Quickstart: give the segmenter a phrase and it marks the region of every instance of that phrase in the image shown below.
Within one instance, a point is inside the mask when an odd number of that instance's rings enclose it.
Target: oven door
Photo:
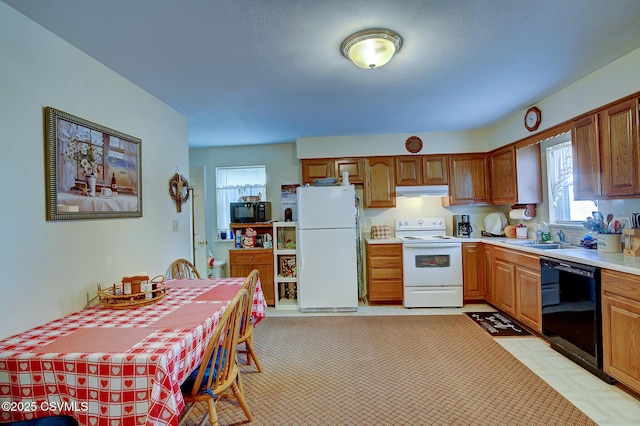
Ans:
[[[462,286],[462,259],[461,244],[426,243],[403,243],[403,261],[404,287],[427,287],[458,286]]]

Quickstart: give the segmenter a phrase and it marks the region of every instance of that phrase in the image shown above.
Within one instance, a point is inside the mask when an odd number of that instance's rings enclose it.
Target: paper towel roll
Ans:
[[[527,216],[526,209],[514,209],[510,211],[509,216],[512,219],[526,220],[530,220],[532,217],[528,215]]]
[[[349,186],[349,173],[348,171],[344,171],[343,173],[342,171],[342,186]]]

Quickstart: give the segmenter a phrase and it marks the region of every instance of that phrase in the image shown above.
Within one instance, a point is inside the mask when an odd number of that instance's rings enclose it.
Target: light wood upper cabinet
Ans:
[[[533,204],[542,202],[542,186],[540,148],[536,144],[520,148],[511,145],[501,148],[490,153],[491,199],[492,204]]]
[[[487,163],[488,163],[488,154],[484,153],[476,153],[474,154],[455,154],[449,155],[449,191],[450,195],[448,204],[453,205],[489,204],[489,179]]]
[[[491,153],[490,154],[491,188],[491,199],[493,204],[502,204],[515,203],[517,199],[517,182],[516,159],[515,146],[507,146]]]
[[[395,157],[370,157],[365,159],[365,176],[364,197],[365,199],[364,208],[380,208],[395,207]]]
[[[426,155],[422,157],[423,185],[448,185],[448,155]]]
[[[598,132],[598,122],[597,115],[594,114],[575,121],[572,126],[571,135],[572,140],[573,170],[574,198],[577,200],[591,200],[600,198],[601,194],[600,160]]]
[[[422,156],[404,156],[396,157],[396,185],[401,186],[424,185],[448,185],[448,155],[424,155]]]
[[[638,106],[638,99],[631,99],[612,106],[599,113],[600,144],[602,167],[602,195],[607,198],[614,198],[640,195],[640,186],[638,168],[640,164],[638,144],[638,126],[637,122]]]
[[[331,177],[336,177],[335,164],[334,159],[320,158],[318,159],[305,159],[301,160],[302,174],[302,184],[313,184],[314,180]]]
[[[422,160],[422,156],[401,156],[395,158],[396,185],[400,186],[423,185]]]
[[[362,184],[364,181],[364,158],[340,158],[335,160],[336,177],[342,177],[343,172],[349,172],[349,182],[352,184]]]

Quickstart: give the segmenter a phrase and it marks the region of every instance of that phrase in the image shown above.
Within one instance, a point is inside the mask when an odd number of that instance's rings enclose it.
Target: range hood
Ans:
[[[441,197],[449,195],[449,187],[446,185],[428,185],[424,186],[396,186],[396,197]]]

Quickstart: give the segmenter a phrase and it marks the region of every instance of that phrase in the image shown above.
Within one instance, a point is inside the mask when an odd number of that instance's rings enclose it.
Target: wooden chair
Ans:
[[[185,259],[176,259],[170,266],[166,276],[167,279],[190,279],[201,278],[200,274],[195,267],[191,262]]]
[[[239,348],[238,352],[246,354],[247,360],[247,364],[250,365],[254,361],[256,365],[258,372],[262,372],[262,368],[259,362],[253,346],[253,340],[254,330],[252,314],[252,304],[253,298],[259,277],[259,271],[254,269],[251,272],[243,284],[243,288],[246,289],[249,294],[250,302],[246,307],[243,315],[243,319],[240,327],[239,344],[244,343],[245,348],[241,350]]]
[[[230,388],[250,423],[253,418],[246,403],[237,362],[237,350],[240,325],[246,305],[252,303],[252,298],[245,289],[241,289],[226,309],[207,346],[204,357],[200,365],[187,379],[181,387],[183,395],[187,408],[181,415],[181,424],[187,419],[196,402],[206,401],[208,405],[208,415],[211,425],[218,425],[218,418],[216,408],[216,404],[224,392]],[[200,425],[205,424],[206,414],[201,421]]]

